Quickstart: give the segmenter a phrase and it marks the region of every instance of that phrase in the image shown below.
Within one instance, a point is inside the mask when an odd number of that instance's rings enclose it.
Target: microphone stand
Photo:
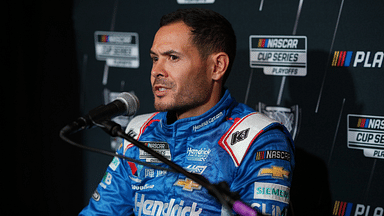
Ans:
[[[101,128],[110,135],[114,137],[118,136],[130,142],[139,148],[154,156],[162,162],[170,167],[174,170],[184,175],[207,189],[209,193],[215,197],[226,207],[233,210],[240,215],[247,216],[257,216],[257,211],[247,205],[240,200],[240,196],[236,193],[229,190],[229,185],[225,182],[221,182],[218,184],[212,184],[204,177],[200,175],[193,173],[188,172],[180,166],[173,162],[167,159],[152,149],[148,147],[143,143],[135,139],[131,136],[125,133],[122,129],[120,125],[110,120],[104,120],[106,121],[101,121],[98,125],[104,126]]]

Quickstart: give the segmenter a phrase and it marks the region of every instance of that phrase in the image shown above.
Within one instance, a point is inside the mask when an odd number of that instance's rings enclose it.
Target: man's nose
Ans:
[[[153,63],[152,69],[151,72],[152,76],[157,77],[161,76],[166,77],[168,76],[166,71],[165,68],[165,62],[161,60],[156,61],[158,62]]]

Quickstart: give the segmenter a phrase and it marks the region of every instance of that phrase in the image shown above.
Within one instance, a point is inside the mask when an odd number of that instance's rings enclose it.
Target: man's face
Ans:
[[[156,33],[150,53],[153,63],[151,74],[151,81],[154,98],[154,105],[156,110],[161,111],[175,111],[180,113],[195,109],[204,104],[209,100],[212,89],[212,80],[209,74],[207,61],[201,58],[198,50],[191,40],[191,28],[182,22],[177,22],[160,28]]]

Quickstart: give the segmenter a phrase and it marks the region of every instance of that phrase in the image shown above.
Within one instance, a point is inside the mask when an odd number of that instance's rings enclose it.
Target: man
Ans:
[[[133,119],[126,130],[137,139],[190,172],[202,175],[212,183],[227,182],[231,190],[239,193],[242,200],[263,214],[278,215],[285,213],[289,203],[289,190],[294,166],[293,143],[287,130],[280,124],[260,114],[243,104],[237,103],[223,86],[230,72],[236,52],[236,38],[230,23],[218,13],[204,9],[183,9],[162,17],[160,27],[155,36],[150,53],[153,63],[151,74],[151,81],[154,97],[154,106],[158,112],[139,116]],[[95,191],[88,206],[80,213],[86,215],[98,214],[107,215],[175,215],[179,216],[190,215],[227,215],[233,213],[226,209],[201,186],[180,174],[152,168],[124,160],[114,158],[101,182]],[[152,156],[126,141],[117,153],[139,160],[161,166],[165,166]]]

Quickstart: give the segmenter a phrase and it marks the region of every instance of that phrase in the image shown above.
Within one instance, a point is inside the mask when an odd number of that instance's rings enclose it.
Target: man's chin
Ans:
[[[181,107],[171,103],[165,103],[155,102],[154,105],[155,110],[159,112],[165,112],[170,111],[181,112],[186,108],[182,107]]]
[[[155,101],[154,106],[155,110],[159,112],[164,112],[168,111],[172,109],[172,106],[171,105],[166,103],[158,102]]]

